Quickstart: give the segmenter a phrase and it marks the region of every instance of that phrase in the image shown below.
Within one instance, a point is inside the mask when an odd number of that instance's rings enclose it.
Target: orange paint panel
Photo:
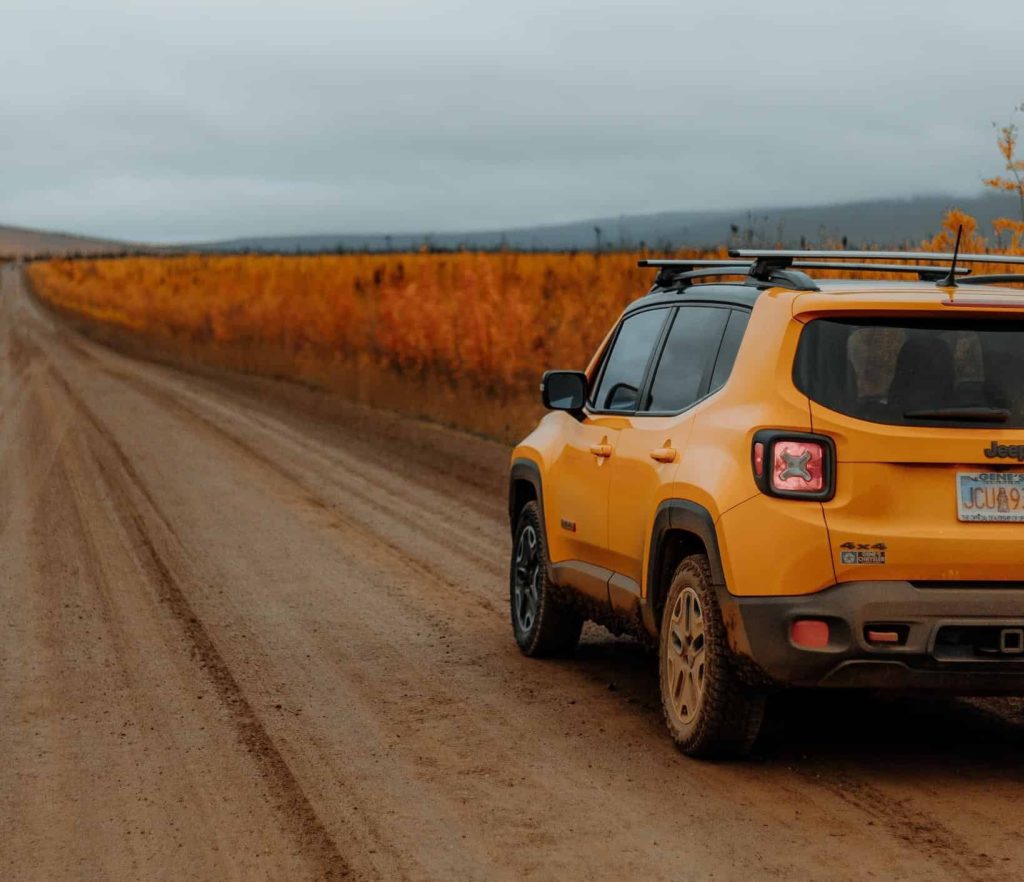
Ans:
[[[716,524],[728,590],[733,594],[743,596],[803,595],[818,591],[835,583],[835,574],[830,557],[828,537],[820,504],[758,495],[725,513]]]
[[[1020,580],[1024,571],[1024,523],[968,523],[957,520],[956,481],[957,465],[917,465],[873,463],[839,463],[837,496],[824,506],[839,581],[870,579],[982,581],[989,580]],[[861,549],[869,551],[884,545],[884,562],[875,562],[877,555],[865,555],[867,563],[854,563],[854,552]],[[844,563],[844,549],[851,562]]]

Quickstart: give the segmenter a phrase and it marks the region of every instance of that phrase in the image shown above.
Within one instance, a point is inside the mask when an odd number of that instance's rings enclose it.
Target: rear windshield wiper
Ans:
[[[952,407],[914,410],[903,413],[904,418],[915,420],[949,420],[969,422],[1006,422],[1009,418],[1011,411],[1001,408],[978,406],[966,406],[964,407]]]

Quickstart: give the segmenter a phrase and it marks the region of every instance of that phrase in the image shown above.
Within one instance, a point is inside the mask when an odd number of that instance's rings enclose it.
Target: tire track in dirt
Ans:
[[[341,513],[338,508],[320,496],[299,473],[287,467],[204,415],[190,408],[173,396],[136,382],[134,378],[122,377],[136,390],[163,408],[177,413],[194,424],[198,424],[205,432],[231,447],[252,462],[295,487],[309,507],[323,513],[348,530],[358,533],[360,537],[380,546],[415,571],[453,589],[462,590],[447,574],[416,556],[410,555],[401,545],[369,529],[358,521]],[[347,484],[341,489],[367,505],[378,510],[391,519],[420,532],[431,532],[431,538],[481,568],[504,577],[504,567],[498,566],[493,558],[486,558],[467,550],[464,546],[452,541],[448,533],[429,530],[429,521],[410,517],[393,506],[389,506],[380,499]],[[484,603],[485,607],[491,611],[496,611],[490,603]],[[125,465],[130,468],[130,464],[125,457]]]
[[[130,536],[162,599],[181,627],[201,667],[230,715],[240,742],[257,764],[276,797],[283,819],[293,829],[298,845],[318,863],[323,880],[351,879],[351,869],[337,844],[324,825],[302,787],[253,708],[202,622],[195,613],[184,590],[151,536],[143,515],[133,499],[132,489],[142,497],[171,536],[175,534],[121,447],[92,410],[75,393],[67,381],[51,364],[47,366],[55,382],[65,393],[71,406],[79,413],[117,463],[117,470],[111,469],[101,453],[95,457],[95,462],[111,494],[119,500],[117,515]]]
[[[98,369],[125,384],[165,410],[176,413],[208,434],[226,443],[250,459],[299,488],[305,494],[307,505],[332,513],[344,521],[337,509],[297,471],[286,467],[206,414],[188,404],[173,393],[157,387],[145,379],[96,362]],[[327,457],[300,438],[288,439],[304,448],[307,454],[326,460],[325,465],[342,468],[333,481],[341,492],[376,510],[388,519],[419,533],[428,533],[434,541],[485,571],[504,577],[506,569],[497,563],[493,557],[471,549],[466,540],[476,537],[459,537],[458,524],[443,529],[434,528],[428,515],[434,515],[439,524],[449,512],[428,508],[411,517],[400,505],[387,503],[379,492],[375,495],[357,486],[353,480],[347,479],[347,463],[340,463],[334,458]],[[272,436],[275,430],[279,436],[286,429],[276,426],[270,427],[246,414],[250,422],[257,430]],[[94,361],[94,357],[80,347],[74,346],[76,354]],[[395,543],[387,542],[388,548],[397,554],[407,556]],[[410,561],[422,567],[422,561],[409,557]],[[356,525],[349,520],[350,527]]]
[[[802,770],[801,775],[808,784],[833,794],[867,816],[879,822],[882,827],[906,843],[907,847],[927,853],[948,869],[955,878],[964,882],[983,882],[991,879],[996,866],[990,855],[977,851],[962,837],[936,819],[906,809],[906,800],[895,800],[877,787],[857,778],[849,771],[832,769],[825,775],[817,775],[808,770]]]
[[[90,445],[94,440],[88,430],[50,435],[55,454],[48,468],[42,497],[31,513],[34,534],[38,537],[36,596],[52,610],[46,618],[48,680],[54,684],[80,681],[87,686],[92,704],[103,708],[100,724],[89,727],[90,752],[68,758],[55,783],[75,809],[75,819],[67,823],[72,829],[95,823],[85,806],[68,794],[90,784],[90,775],[108,748],[103,776],[135,772],[131,789],[111,809],[121,829],[149,832],[150,826],[163,820],[153,798],[185,800],[191,812],[172,832],[218,829],[214,819],[225,820],[209,797],[203,773],[211,771],[201,752],[194,760],[180,749],[182,700],[194,697],[196,686],[193,653],[183,650],[180,637],[165,644],[159,639],[169,628],[173,639],[177,624],[143,572],[114,512]],[[91,878],[128,878],[149,861],[150,849],[144,838],[127,836],[116,856],[91,842],[78,844],[80,873]],[[53,386],[50,370],[38,370],[41,381],[34,385],[41,423],[58,428],[72,416],[64,391]],[[235,858],[205,839],[195,843],[194,861],[222,879],[233,876]],[[186,710],[192,733],[203,732],[211,721],[198,707]],[[173,678],[177,661],[188,673],[185,697],[176,689],[183,684]],[[304,868],[298,878],[310,878],[309,858],[286,862]],[[108,714],[124,720],[119,731],[111,731]],[[156,671],[171,673],[171,681],[153,681]],[[257,785],[252,790],[266,798],[268,788]],[[234,743],[229,724],[225,724],[228,745]],[[60,736],[53,732],[54,750],[59,751]],[[150,759],[144,769],[137,766],[144,756]],[[132,735],[147,732],[141,743]],[[73,582],[63,578],[71,569]]]

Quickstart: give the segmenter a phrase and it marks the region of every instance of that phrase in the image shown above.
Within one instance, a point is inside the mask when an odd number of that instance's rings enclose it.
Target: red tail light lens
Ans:
[[[752,449],[752,467],[754,479],[761,491],[768,495],[789,498],[826,501],[833,497],[835,489],[835,445],[830,436],[784,430],[765,429],[755,432]]]
[[[825,450],[821,443],[806,441],[778,440],[773,447],[771,483],[774,490],[785,492],[801,492],[820,493],[824,488]]]
[[[753,446],[753,465],[756,478],[762,478],[764,474],[765,446],[764,442],[755,442]]]

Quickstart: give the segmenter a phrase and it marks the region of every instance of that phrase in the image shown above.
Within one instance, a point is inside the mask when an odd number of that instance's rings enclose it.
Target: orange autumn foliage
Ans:
[[[654,271],[637,268],[637,254],[412,253],[379,255],[129,257],[113,260],[59,260],[31,265],[28,273],[37,293],[59,308],[160,338],[227,346],[265,345],[306,358],[341,358],[364,354],[381,367],[453,381],[466,380],[500,394],[535,385],[541,371],[549,366],[583,367],[621,309],[649,286]]]
[[[366,395],[365,375],[389,377],[401,386],[389,405],[401,407],[425,389],[472,389],[475,403],[466,405],[461,393],[449,397],[455,403],[444,412],[425,406],[409,410],[488,433],[511,437],[534,416],[536,382],[545,368],[583,368],[623,307],[647,289],[655,271],[637,268],[638,253],[493,253],[461,252],[308,256],[196,255],[88,260],[57,260],[30,265],[28,273],[36,294],[58,308],[159,345],[165,352],[249,371],[320,382],[322,378],[360,372],[361,400],[378,401],[375,390]],[[959,225],[964,225],[963,252],[984,251],[990,246],[971,217],[955,210],[947,215],[942,233],[921,245],[925,250],[950,251]],[[497,401],[524,401],[523,410],[510,422],[463,419],[459,411],[472,407],[500,412]],[[1024,254],[1024,225],[1004,219],[995,230],[1009,253]],[[724,249],[707,253],[685,252],[674,256],[723,257]],[[997,265],[974,265],[975,273],[1006,271]]]

